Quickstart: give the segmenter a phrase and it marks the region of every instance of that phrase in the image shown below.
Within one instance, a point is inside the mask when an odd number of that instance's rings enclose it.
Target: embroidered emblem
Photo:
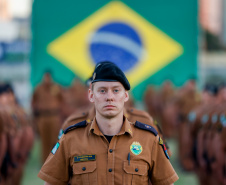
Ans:
[[[131,129],[128,129],[128,132],[132,134],[132,133]]]
[[[206,114],[202,116],[201,120],[202,124],[208,123],[207,122],[209,118],[210,117]]]
[[[134,142],[130,145],[130,149],[133,154],[138,155],[143,151],[143,149],[140,143],[138,142]]]
[[[216,123],[218,119],[218,115],[217,114],[213,114],[212,117],[211,121],[212,119],[212,123]]]
[[[159,139],[159,143],[162,147],[166,157],[169,159],[170,159],[168,154],[167,149],[162,139],[161,138],[160,136]]]
[[[84,155],[80,156],[74,156],[74,162],[78,162],[91,161],[95,161],[96,159],[96,155]]]
[[[58,136],[58,139],[60,139],[64,133],[63,130],[64,129],[60,129]]]
[[[55,154],[58,149],[60,145],[60,143],[58,141],[55,146],[53,148],[51,152],[54,156]]]
[[[192,111],[193,112],[190,112],[188,116],[188,120],[191,122],[194,122],[196,118],[196,113]]]
[[[225,128],[226,126],[226,116],[223,114],[221,114],[220,119],[221,123]]]

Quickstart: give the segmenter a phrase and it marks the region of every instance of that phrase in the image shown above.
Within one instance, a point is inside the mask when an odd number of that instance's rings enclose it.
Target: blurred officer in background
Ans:
[[[13,177],[12,179],[12,177],[15,171],[17,170],[18,164],[17,160],[20,153],[19,144],[21,140],[22,136],[21,124],[15,112],[16,112],[15,107],[13,107],[10,98],[9,86],[7,84],[3,84],[1,87],[2,91],[1,90],[0,101],[2,112],[1,110],[3,120],[2,118],[3,123],[5,126],[6,135],[7,139],[7,145],[6,150],[4,153],[4,158],[2,162],[1,169],[1,178],[2,176],[1,183],[4,184],[12,184]]]
[[[2,163],[1,168],[2,183],[10,185],[20,185],[21,181],[23,175],[24,167],[29,155],[31,149],[33,144],[34,137],[33,130],[28,119],[27,115],[24,111],[21,106],[19,106],[16,100],[12,87],[8,83],[0,86],[1,91],[0,100],[1,109],[0,113],[1,121],[5,127],[6,138],[7,136],[6,148],[3,147],[4,155],[4,159]]]
[[[178,178],[169,161],[167,153],[164,147],[162,139],[158,135],[156,130],[150,126],[137,121],[131,124],[123,115],[124,102],[129,99],[128,90],[130,90],[130,85],[123,72],[113,63],[98,64],[93,75],[92,87],[89,91],[89,99],[95,106],[96,112],[96,116],[91,123],[87,123],[87,121],[83,121],[67,128],[60,140],[55,146],[39,173],[38,176],[50,184],[66,184],[71,178],[71,184],[132,184],[148,184],[148,179],[150,179],[153,185],[158,184],[160,181],[167,185],[175,182]]]
[[[197,159],[195,164],[196,170],[197,176],[198,174],[200,184],[203,185],[213,185],[210,181],[211,172],[210,169],[210,162],[207,155],[207,149],[209,144],[210,144],[207,138],[209,130],[212,124],[216,121],[218,121],[214,117],[221,103],[217,100],[218,88],[216,85],[212,84],[207,84],[204,88],[204,90],[202,94],[202,103],[201,103],[205,108],[199,121],[199,126],[193,127],[197,129],[198,129],[196,139],[197,137],[197,143],[196,141],[197,146],[194,152],[197,152],[195,153],[194,154],[195,158]]]
[[[59,130],[60,130],[62,118],[62,110],[61,110],[63,103],[63,99],[61,87],[52,81],[52,79],[50,71],[47,71],[44,75],[42,83],[38,85],[34,91],[32,99],[32,104],[33,112],[35,123],[37,126],[41,141],[42,157],[42,161],[43,163],[46,159],[51,150],[54,145],[58,135]]]
[[[143,98],[145,106],[146,106],[147,112],[155,118],[158,119],[158,109],[157,111],[158,104],[158,100],[157,93],[154,87],[150,85],[149,85],[146,90],[144,94],[144,97]]]
[[[174,132],[177,125],[177,117],[178,107],[175,101],[175,91],[171,82],[172,81],[166,80],[163,84],[159,91],[158,96],[158,119],[161,124],[163,132],[164,134],[165,132],[166,137],[172,137]]]
[[[74,79],[71,86],[68,88],[64,88],[63,93],[64,100],[63,111],[63,116],[64,120],[73,113],[82,109],[85,109],[89,107],[90,105],[90,103],[88,99],[88,87],[90,87],[85,85],[78,79]]]
[[[217,89],[214,85],[207,84],[204,88],[202,93],[201,96],[201,100],[200,104],[195,107],[190,111],[186,117],[184,122],[181,122],[180,126],[179,141],[179,154],[181,163],[184,169],[190,171],[190,170],[194,170],[198,171],[197,169],[198,165],[197,150],[199,150],[199,147],[202,148],[202,146],[198,146],[198,135],[200,130],[204,124],[208,121],[207,114],[215,103],[215,97],[217,93]],[[201,178],[202,174],[198,174],[200,180]]]
[[[7,143],[8,145],[7,136],[7,119],[6,112],[3,105],[4,105],[5,99],[5,89],[3,84],[0,84],[0,169],[2,169],[2,167],[3,161],[7,151]],[[0,173],[0,184],[2,184],[3,178],[2,173]]]
[[[226,183],[226,145],[225,141],[226,129],[226,99],[226,83],[221,83],[219,87],[219,93],[218,91],[217,101],[219,104],[218,109],[216,113],[218,114],[218,121],[217,121],[211,125],[210,129],[210,133],[208,136],[208,142],[207,155],[209,162],[210,160],[211,175],[210,184],[215,185],[225,185]]]

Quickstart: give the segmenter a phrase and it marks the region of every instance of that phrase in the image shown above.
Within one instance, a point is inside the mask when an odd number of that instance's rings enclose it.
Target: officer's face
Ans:
[[[7,105],[9,102],[8,94],[6,93],[4,93],[0,95],[0,104],[3,105]]]
[[[52,81],[51,75],[48,73],[47,72],[44,76],[44,79],[43,80],[45,84],[50,84]]]
[[[129,97],[128,93],[120,82],[95,82],[94,85],[93,90],[89,89],[89,99],[91,102],[95,104],[95,106],[97,113],[104,117],[108,117],[109,118],[117,116],[117,115],[123,111],[124,104],[127,100],[128,102]]]

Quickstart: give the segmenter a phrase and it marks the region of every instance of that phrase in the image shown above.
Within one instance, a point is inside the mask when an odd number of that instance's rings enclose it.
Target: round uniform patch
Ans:
[[[139,155],[143,150],[143,149],[140,143],[138,142],[133,142],[130,146],[130,148],[131,152],[135,155]]]

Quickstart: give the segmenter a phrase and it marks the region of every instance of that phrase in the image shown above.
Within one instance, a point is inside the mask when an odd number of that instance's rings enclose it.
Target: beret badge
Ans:
[[[96,77],[96,73],[94,73],[93,75],[93,79],[94,81]]]

